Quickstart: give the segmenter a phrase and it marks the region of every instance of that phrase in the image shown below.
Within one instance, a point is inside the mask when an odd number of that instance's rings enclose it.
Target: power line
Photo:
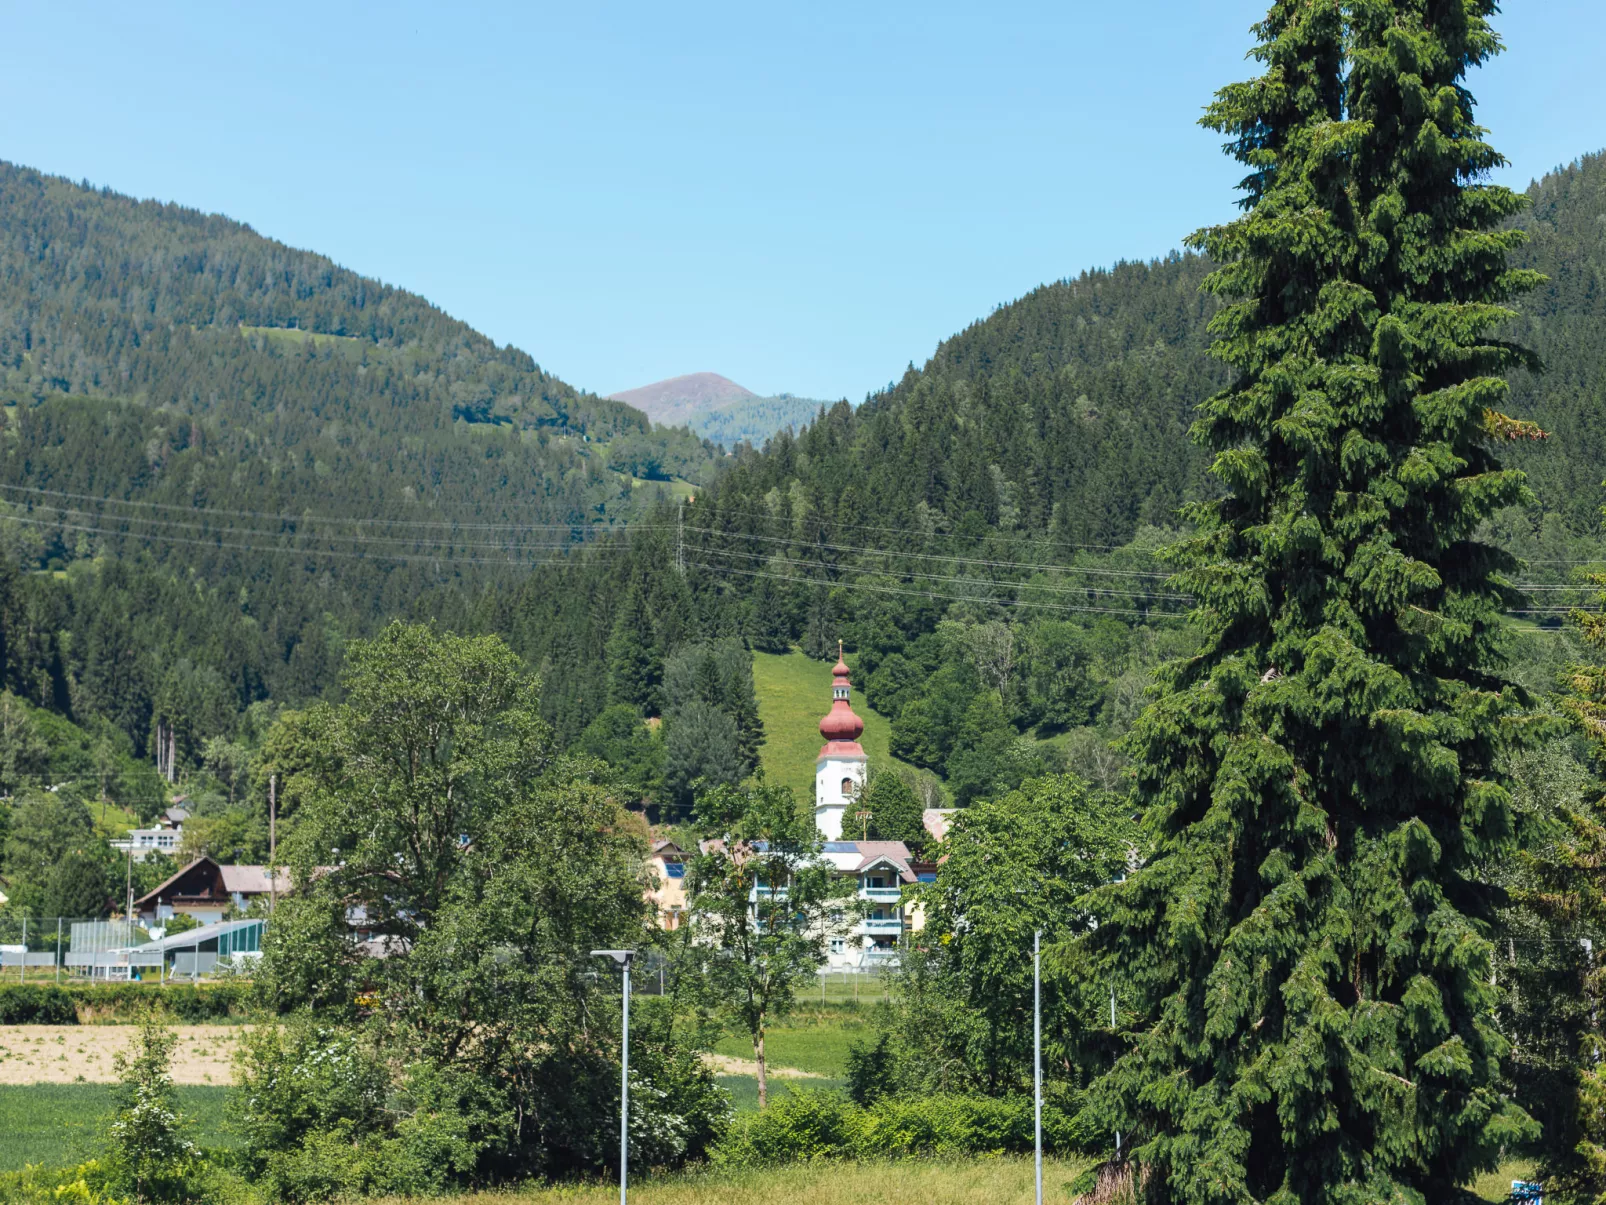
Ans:
[[[983,542],[996,538],[994,535],[978,536],[929,531],[924,529],[848,523],[829,520],[830,527],[875,531],[897,534],[917,535],[929,539],[953,539]],[[1133,548],[1129,545],[1086,544],[1051,540],[1033,536],[1027,536],[1034,544],[1099,551],[1123,551],[1136,555],[1152,557],[1158,555],[1153,550]],[[737,506],[725,505],[717,507],[720,512],[742,514],[776,523],[788,521],[782,517]]]
[[[756,533],[725,532],[692,526],[685,530],[720,537],[754,540],[797,547],[919,560],[951,562],[989,568],[1007,568],[1043,571],[1080,572],[1092,575],[1150,579],[1168,579],[1175,575],[1169,572],[1123,570],[1084,566],[1065,566],[1016,561],[1002,561],[943,554],[921,553],[818,542],[808,543],[788,538],[766,536]]]
[[[371,554],[310,548],[270,547],[188,538],[160,533],[144,533],[120,531],[78,524],[63,524],[31,519],[21,516],[0,514],[0,520],[57,530],[74,531],[137,540],[279,555],[323,557],[352,560],[372,560],[425,563],[478,564],[520,566],[560,563],[566,560],[563,556],[537,559],[456,557],[442,554],[432,555],[411,555],[381,552]],[[599,551],[607,550],[608,546],[554,545],[550,547],[595,547]]]
[[[623,530],[623,525],[617,527],[583,523],[559,524],[497,523],[466,523],[455,520],[418,520],[340,517],[305,513],[299,514],[234,510],[214,507],[164,503],[133,499],[117,499],[106,496],[0,483],[0,490],[8,490],[43,496],[67,498],[116,506],[131,506],[189,513],[206,513],[238,518],[264,519],[291,522],[325,522],[334,524],[448,527],[466,530],[599,530],[605,531]],[[629,526],[639,529],[649,525],[634,524]]]
[[[960,602],[985,603],[1018,608],[1033,608],[1069,612],[1110,614],[1144,618],[1165,618],[1184,619],[1184,615],[1172,612],[1149,612],[1108,608],[1090,607],[997,598],[946,594],[930,591],[911,590],[877,586],[861,582],[838,582],[751,570],[745,570],[730,566],[716,566],[694,563],[691,567],[717,574],[737,573],[744,576],[768,578],[835,589],[856,590]]]
[[[1132,592],[1092,585],[1080,585],[1069,583],[1000,582],[977,578],[933,574],[923,571],[915,571],[903,576],[912,576],[925,580],[963,584],[1047,591],[1068,594],[1091,593],[1138,599],[1152,599],[1166,601],[1193,602],[1192,595],[1154,592]],[[793,568],[805,569],[825,567],[781,555],[705,548],[698,551],[702,554],[724,557],[740,557],[765,563],[778,560]],[[876,576],[878,571],[852,567],[832,567],[841,572],[865,576]]]
[[[509,551],[509,541],[484,542],[454,540],[420,536],[387,536],[291,531],[265,531],[171,520],[112,514],[75,508],[55,507],[57,513],[84,516],[91,519],[231,536],[271,539],[298,539],[336,541],[357,545],[378,544],[448,548],[476,548]],[[557,549],[589,546],[587,541],[567,541],[558,543],[524,544],[526,548]],[[37,525],[51,526],[52,520],[28,519]],[[141,539],[145,533],[137,532],[121,533]],[[39,511],[29,511],[28,515],[37,515]]]

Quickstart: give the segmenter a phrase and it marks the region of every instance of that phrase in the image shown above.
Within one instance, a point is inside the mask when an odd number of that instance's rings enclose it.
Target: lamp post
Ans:
[[[1040,986],[1040,947],[1041,929],[1034,930],[1033,966],[1034,984],[1034,1136],[1036,1205],[1043,1205],[1042,1143],[1041,1003]]]
[[[620,1167],[619,1172],[621,1205],[627,1205],[628,1116],[629,1009],[630,1001],[630,971],[635,950],[604,949],[591,951],[592,956],[611,958],[623,968],[622,1024],[621,1115],[620,1140]]]
[[[1112,985],[1110,999],[1110,1024],[1112,1033],[1116,1030],[1117,1024],[1116,999],[1114,987]],[[1121,1159],[1121,1137],[1120,1130],[1115,1130],[1115,1158],[1118,1163]]]

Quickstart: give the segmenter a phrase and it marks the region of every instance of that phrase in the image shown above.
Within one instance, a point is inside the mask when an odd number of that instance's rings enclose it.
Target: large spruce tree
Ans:
[[[1193,237],[1218,265],[1207,286],[1226,302],[1214,322],[1215,352],[1235,370],[1232,385],[1204,405],[1195,435],[1212,453],[1224,496],[1193,510],[1198,534],[1178,552],[1204,638],[1200,655],[1171,669],[1131,738],[1140,797],[1156,851],[1141,871],[1096,897],[1101,923],[1081,953],[1124,997],[1127,1047],[1093,1094],[1104,1125],[1122,1131],[1152,1200],[1184,1202],[1445,1201],[1533,1124],[1496,1089],[1504,1043],[1494,1028],[1486,893],[1472,877],[1473,860],[1509,838],[1510,810],[1501,757],[1521,735],[1523,698],[1498,677],[1510,558],[1475,537],[1481,519],[1528,496],[1520,475],[1500,468],[1496,441],[1532,431],[1500,414],[1507,374],[1529,358],[1496,337],[1507,299],[1535,282],[1506,263],[1521,236],[1502,225],[1522,201],[1484,178],[1501,160],[1475,122],[1465,73],[1498,51],[1490,0],[1283,0],[1255,29],[1263,75],[1220,91],[1205,118],[1249,169],[1241,218]]]

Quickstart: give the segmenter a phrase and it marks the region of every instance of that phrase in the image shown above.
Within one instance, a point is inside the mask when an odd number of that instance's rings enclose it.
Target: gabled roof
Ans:
[[[857,843],[862,859],[856,870],[860,872],[882,864],[894,868],[904,882],[916,882],[916,877],[910,866],[912,856],[905,843],[894,841],[863,841]]]
[[[911,853],[902,841],[833,841],[824,843],[822,851],[825,859],[841,873],[859,873],[877,864],[884,864],[894,870],[905,883],[917,881],[910,867]]]
[[[271,882],[267,867],[259,865],[220,865],[224,888],[230,892],[248,895],[259,894],[268,894],[276,888],[281,895],[290,891],[290,873],[285,867],[279,867],[276,877],[277,883]]]
[[[148,904],[153,904],[171,892],[171,888],[193,870],[204,864],[214,867],[225,892],[247,895],[269,894],[272,889],[266,867],[258,865],[222,865],[206,855],[195,859],[148,893],[135,901],[136,908]],[[276,878],[279,893],[289,893],[291,882],[288,871],[281,867]]]
[[[148,903],[154,903],[162,896],[170,893],[170,888],[194,869],[206,863],[218,868],[216,861],[204,855],[193,860],[151,891],[134,901],[136,908]]]
[[[685,852],[673,840],[662,839],[654,842],[652,846],[652,852],[654,856],[681,856]]]

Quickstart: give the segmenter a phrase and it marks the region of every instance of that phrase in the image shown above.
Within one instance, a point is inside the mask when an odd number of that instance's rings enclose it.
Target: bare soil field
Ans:
[[[129,1048],[139,1029],[130,1025],[54,1026],[0,1026],[0,1085],[59,1084],[80,1082],[103,1083],[116,1080],[112,1055]],[[174,1027],[179,1040],[172,1061],[173,1081],[182,1085],[228,1085],[232,1080],[232,1058],[246,1027],[235,1025]]]

